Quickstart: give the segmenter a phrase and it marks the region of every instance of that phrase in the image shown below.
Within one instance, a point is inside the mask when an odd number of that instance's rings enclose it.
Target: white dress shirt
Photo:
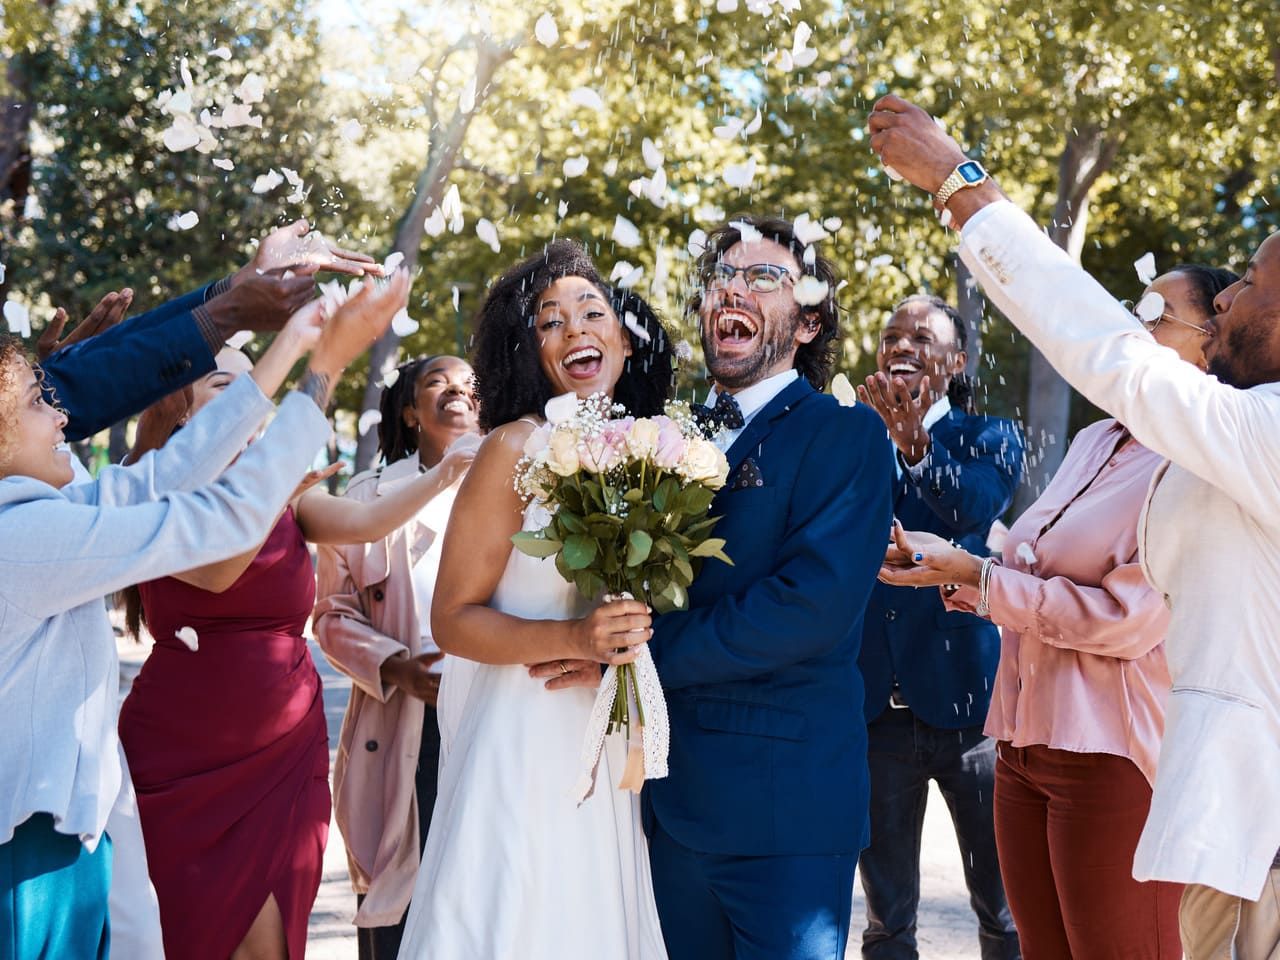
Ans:
[[[723,429],[712,438],[712,442],[723,452],[727,452],[756,414],[770,402],[784,389],[800,377],[798,372],[794,368],[774,375],[732,394],[742,414],[744,422],[742,427],[734,430]],[[714,408],[718,395],[718,388],[713,386],[706,401],[707,407]]]
[[[1259,897],[1280,843],[1280,525],[1280,382],[1242,390],[1225,385],[1156,343],[1122,306],[1014,205],[1002,202],[986,207],[964,226],[961,256],[997,307],[1017,325],[1070,383],[1128,427],[1138,442],[1172,462],[1156,470],[1139,527],[1140,556],[1148,579],[1164,596],[1172,613],[1165,649],[1173,682],[1150,812],[1135,855],[1134,878],[1203,884],[1252,901]]]
[[[922,418],[922,429],[927,434],[937,423],[948,415],[951,409],[950,399],[945,394],[931,405]],[[901,451],[895,447],[895,464],[897,475],[901,477],[904,465],[912,478],[918,480],[928,468],[931,456],[931,447],[927,449],[924,456],[915,465],[907,465]]]

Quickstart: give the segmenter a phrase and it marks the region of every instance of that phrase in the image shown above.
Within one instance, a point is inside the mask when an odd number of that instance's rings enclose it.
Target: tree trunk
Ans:
[[[450,175],[454,168],[471,120],[489,93],[490,83],[498,67],[513,56],[516,48],[513,43],[500,44],[482,40],[476,67],[476,103],[472,111],[466,114],[456,110],[446,129],[431,141],[426,162],[416,181],[412,202],[398,223],[392,251],[404,254],[404,265],[412,270],[417,264],[425,230],[425,217],[440,204]],[[389,328],[370,350],[368,377],[361,405],[361,413],[378,408],[382,378],[396,366],[401,338]],[[371,429],[358,438],[355,462],[356,472],[371,468],[377,453],[377,430]]]
[[[1039,497],[1060,465],[1065,452],[1072,394],[1071,387],[1062,379],[1038,350],[1032,346],[1029,359],[1026,427],[1027,469],[1014,501],[1015,513],[1021,514]],[[1120,139],[1094,124],[1081,124],[1069,134],[1060,160],[1058,193],[1049,237],[1079,262],[1087,230],[1089,194],[1097,180],[1114,162]]]
[[[4,85],[0,97],[0,264],[6,261],[7,239],[15,235],[18,223],[23,215],[30,184],[31,166],[29,136],[32,108],[29,76],[26,67],[27,53],[15,50],[4,65]],[[0,281],[0,302],[7,298],[8,276]]]
[[[957,255],[953,260],[957,291],[956,296],[956,306],[965,323],[967,337],[965,373],[972,378],[978,376],[982,350],[982,334],[981,325],[985,307],[985,302],[968,267]]]

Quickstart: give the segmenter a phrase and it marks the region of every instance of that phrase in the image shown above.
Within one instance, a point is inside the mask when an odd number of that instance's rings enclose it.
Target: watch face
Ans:
[[[982,166],[977,161],[969,161],[960,165],[957,169],[964,181],[969,184],[974,184],[983,180],[986,174]]]

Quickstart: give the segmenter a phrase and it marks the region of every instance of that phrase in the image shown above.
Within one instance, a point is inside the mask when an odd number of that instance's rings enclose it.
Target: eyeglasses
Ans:
[[[1137,302],[1127,299],[1120,301],[1121,306],[1131,313],[1148,332],[1154,332],[1161,322],[1167,320],[1191,328],[1207,336],[1208,330],[1204,327],[1182,319],[1164,310],[1165,301],[1162,295],[1155,292],[1150,292]],[[1151,310],[1159,309],[1161,311],[1151,319],[1143,319],[1140,308],[1150,299],[1152,305]]]
[[[769,293],[778,289],[784,280],[793,275],[788,268],[778,265],[765,263],[736,267],[723,262],[716,262],[703,274],[702,281],[707,290],[721,290],[730,286],[738,273],[742,273],[748,290],[755,293]]]

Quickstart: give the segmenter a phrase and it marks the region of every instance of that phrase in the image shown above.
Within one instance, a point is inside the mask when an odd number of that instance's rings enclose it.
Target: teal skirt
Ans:
[[[111,842],[105,834],[94,852],[90,854],[77,838],[56,833],[52,816],[39,813],[17,827],[11,840],[0,846],[0,957],[16,960],[106,960],[109,952],[108,898],[111,870]]]

